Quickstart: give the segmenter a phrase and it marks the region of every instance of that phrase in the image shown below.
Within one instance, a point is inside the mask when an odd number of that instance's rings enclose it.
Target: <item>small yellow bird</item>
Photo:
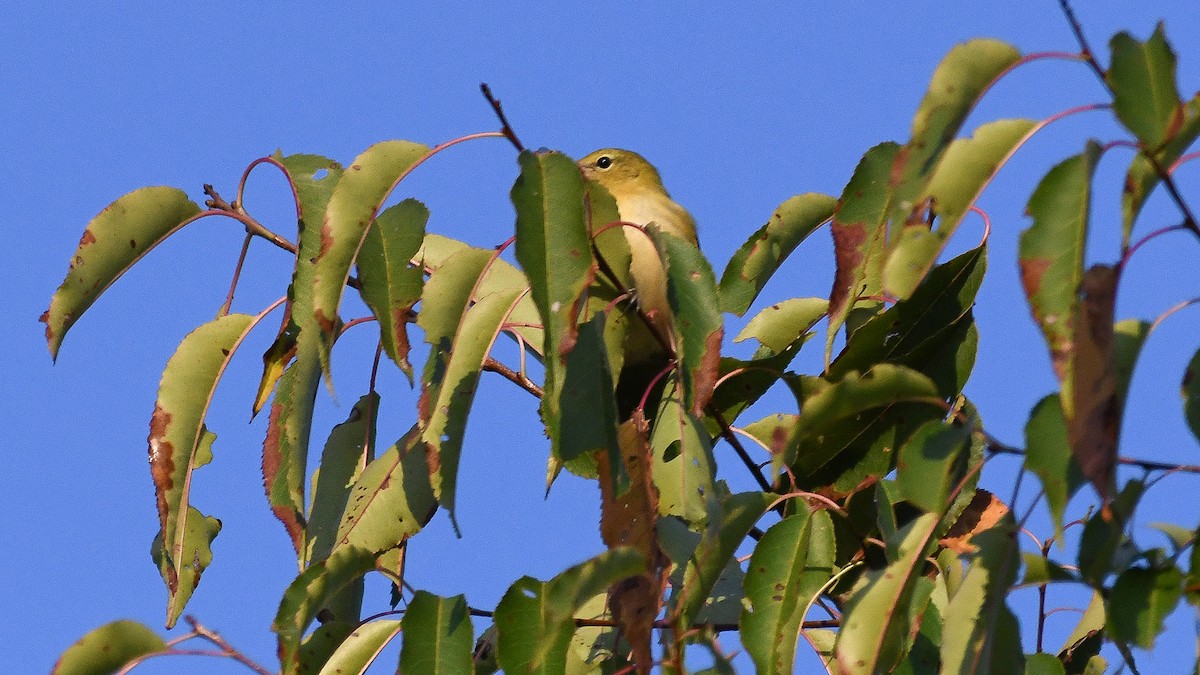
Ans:
[[[594,152],[579,160],[578,164],[585,178],[600,184],[614,197],[621,220],[643,226],[652,224],[677,237],[698,245],[695,221],[686,209],[671,199],[656,168],[639,154],[624,149],[606,148]],[[671,311],[667,299],[666,274],[655,247],[646,234],[633,228],[624,228],[631,254],[630,271],[641,308],[653,321],[660,335],[669,336]]]

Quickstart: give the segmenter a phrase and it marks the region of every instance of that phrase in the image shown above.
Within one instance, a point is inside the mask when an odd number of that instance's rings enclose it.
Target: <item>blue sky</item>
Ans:
[[[0,452],[0,570],[5,660],[18,672],[47,670],[60,652],[90,628],[122,616],[161,626],[166,594],[147,553],[157,522],[145,453],[147,426],[161,369],[181,338],[220,307],[242,235],[234,221],[204,220],[155,250],[106,294],[74,328],[52,367],[38,321],[89,218],[118,196],[143,185],[175,185],[201,201],[204,182],[231,196],[245,164],[272,151],[320,153],[346,163],[375,141],[402,138],[432,144],[497,125],[477,86],[489,82],[524,142],[580,156],[600,146],[637,149],[657,165],[674,197],[697,216],[702,247],[719,271],[737,246],[789,195],[812,191],[838,194],[864,150],[883,140],[906,141],[912,114],[936,63],[953,44],[977,36],[998,36],[1027,53],[1076,47],[1052,0],[979,3],[794,3],[787,8],[701,7],[686,3],[511,6],[425,11],[389,3],[199,3],[186,10],[159,3],[17,3],[0,21],[0,152],[8,178],[0,184],[10,263],[2,266],[5,370]],[[546,448],[532,398],[498,378],[486,378],[468,434],[459,494],[463,539],[455,539],[443,514],[413,542],[408,577],[414,586],[443,594],[466,593],[472,605],[492,609],[509,583],[526,573],[545,578],[599,551],[595,486],[567,478],[542,500]],[[225,523],[210,567],[188,610],[262,663],[273,663],[274,643],[268,627],[295,559],[282,529],[266,509],[258,464],[265,419],[247,423],[261,353],[273,337],[268,327],[243,348],[219,393],[208,427],[217,432],[216,461],[197,472],[196,502]],[[1054,386],[1045,349],[1020,292],[1014,262],[1025,202],[1041,174],[1092,136],[1104,141],[1125,137],[1100,113],[1056,123],[1024,148],[980,201],[992,219],[990,270],[977,309],[982,344],[969,390],[992,434],[1019,446],[1029,408]],[[418,171],[396,195],[422,198],[433,212],[430,230],[491,247],[511,235],[513,215],[507,196],[517,166],[506,142],[486,139],[453,149]],[[1200,319],[1194,310],[1171,317],[1152,337],[1135,374],[1121,452],[1165,461],[1196,462],[1198,446],[1182,421],[1178,380],[1196,345]],[[1001,117],[1042,118],[1071,106],[1103,100],[1104,90],[1081,64],[1057,61],[1029,65],[993,89],[966,127]],[[1129,268],[1119,297],[1118,316],[1152,318],[1177,301],[1200,295],[1190,237],[1176,234],[1147,245]],[[1076,8],[1102,60],[1111,34],[1123,28],[1145,38],[1161,17],[1180,54],[1179,78],[1185,97],[1200,87],[1200,53],[1187,48],[1200,29],[1200,16],[1167,2],[1090,2]],[[829,237],[820,233],[802,246],[759,301],[827,294],[833,276]],[[350,333],[335,354],[340,406],[323,396],[319,425],[334,425],[364,389],[376,334],[367,325]],[[234,310],[254,313],[284,293],[291,264],[286,255],[260,241],[254,244]],[[1200,519],[1195,477],[1177,476],[1156,486],[1139,516],[1139,544],[1165,545],[1145,524],[1160,519],[1191,527]],[[1100,167],[1090,262],[1114,260],[1120,179],[1128,157],[1115,150]],[[290,199],[279,177],[262,170],[249,183],[245,206],[270,226],[291,237]],[[381,438],[396,437],[410,425],[415,394],[392,369],[382,378]],[[1144,670],[1173,667],[1194,652],[1190,615],[1179,611]],[[246,672],[222,661],[173,659],[136,672]],[[1159,194],[1143,217],[1141,233],[1179,220]],[[1011,489],[1013,460],[1000,458],[986,480],[1003,496]],[[1073,621],[1068,612],[1051,618],[1048,644],[1057,646]],[[1033,618],[1028,592],[1014,600],[1028,636]],[[1185,192],[1198,199],[1195,166],[1179,173]],[[386,610],[386,589],[372,585],[367,607]],[[972,246],[980,228],[969,220],[957,246]],[[736,476],[728,449],[718,448],[718,460]],[[1077,517],[1087,508],[1087,495],[1071,505]],[[1035,534],[1048,535],[1046,522],[1033,519]]]

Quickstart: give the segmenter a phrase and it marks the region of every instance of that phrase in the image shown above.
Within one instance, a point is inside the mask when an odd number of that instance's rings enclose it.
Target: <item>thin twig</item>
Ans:
[[[480,88],[482,93],[493,109],[502,124],[501,132],[505,135],[519,152],[524,152],[525,148],[519,140],[507,119],[502,108],[500,100],[494,97],[489,86],[485,83],[481,83]]]
[[[1167,471],[1200,474],[1200,465],[1168,463],[1149,460],[1142,460],[1121,456],[1115,461],[1119,464],[1138,467],[1148,471]],[[986,450],[995,454],[1005,454],[1021,456],[1025,456],[1025,450],[995,442],[988,441]]]
[[[234,296],[248,251],[253,235],[247,232],[240,252],[235,267],[228,292],[224,303],[218,312],[218,316],[221,317],[228,315],[231,309]]]
[[[255,662],[228,643],[217,633],[208,629],[201,624],[193,616],[189,615],[184,618],[192,627],[193,631],[200,637],[204,638],[223,650],[224,655],[234,659],[261,675],[271,675],[271,671]]]
[[[543,397],[543,389],[524,375],[515,371],[491,357],[487,357],[482,367],[483,370],[497,373],[539,398]]]
[[[211,209],[234,218],[243,223],[248,233],[255,236],[263,237],[277,246],[294,254],[298,252],[297,246],[281,236],[269,230],[236,204],[231,204],[222,198],[211,184],[203,184],[204,192],[209,198],[205,201],[205,205]]]
[[[707,412],[718,424],[721,430],[720,436],[726,440],[734,449],[736,453],[764,492],[770,492],[772,487],[740,441],[731,429],[730,425],[716,406],[711,403],[707,407]]]

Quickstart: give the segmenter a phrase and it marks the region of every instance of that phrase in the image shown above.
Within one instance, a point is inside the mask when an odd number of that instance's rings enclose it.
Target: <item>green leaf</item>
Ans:
[[[1025,466],[1040,478],[1055,529],[1056,540],[1063,546],[1063,514],[1070,499],[1085,482],[1083,474],[1072,454],[1058,394],[1053,394],[1044,398],[1036,404],[1025,427],[1026,449]]]
[[[343,642],[347,639],[357,626],[357,613],[354,621],[338,620],[325,620],[303,639],[298,656],[299,666],[297,670],[301,673],[311,673],[324,668],[324,665]],[[352,589],[362,587],[361,581],[348,585],[338,596],[347,596]],[[336,600],[331,599],[331,603],[336,603]],[[358,594],[361,601],[361,590]]]
[[[194,219],[201,209],[183,191],[169,187],[146,187],[122,196],[108,206],[90,221],[72,258],[66,277],[53,296],[49,308],[39,319],[46,324],[45,335],[52,358],[57,358],[58,352],[67,331],[109,286],[156,245]]]
[[[321,363],[328,375],[330,353],[337,334],[339,320],[338,313],[350,268],[362,245],[371,224],[382,205],[397,184],[430,150],[427,146],[406,141],[394,140],[375,144],[356,157],[337,183],[329,199],[320,236],[320,245],[312,274],[312,314],[321,335]]]
[[[484,363],[503,324],[520,295],[520,291],[501,291],[481,298],[466,311],[450,345],[443,340],[435,347],[436,353],[427,366],[421,399],[422,437],[428,451],[437,461],[431,460],[431,483],[440,504],[445,507],[456,530],[455,505],[457,472],[467,421]]]
[[[301,667],[300,652],[301,641],[308,628],[329,599],[351,584],[356,583],[375,566],[375,552],[355,547],[343,547],[333,553],[328,559],[313,564],[297,576],[285,591],[271,628],[278,636],[278,653],[284,673],[297,673]]]
[[[298,224],[298,250],[280,334],[264,356],[264,373],[254,408],[256,413],[266,401],[271,389],[275,389],[263,450],[264,487],[272,510],[287,530],[300,561],[304,560],[306,527],[304,513],[306,476],[313,410],[321,373],[319,329],[313,315],[313,280],[316,260],[321,249],[321,227],[328,201],[343,172],[341,165],[325,157],[313,155],[290,155],[276,158],[283,166],[295,193]]]
[[[1159,169],[1168,170],[1192,144],[1200,133],[1200,92],[1182,108],[1182,120],[1159,151],[1151,153],[1155,161],[1150,160],[1145,149],[1132,159],[1126,175],[1122,197],[1122,250],[1128,249],[1134,224],[1146,201],[1161,180]]]
[[[843,675],[868,674],[890,671],[903,658],[907,636],[911,628],[909,610],[917,580],[921,578],[925,557],[936,542],[933,534],[939,519],[935,514],[922,514],[896,535],[894,553],[886,569],[868,573],[853,592],[846,606],[836,644],[837,666]]]
[[[817,511],[811,514],[803,509],[770,527],[755,547],[749,563],[744,584],[747,605],[740,620],[740,633],[743,644],[752,657],[759,673],[786,675],[793,672],[795,654],[805,611],[831,577],[837,564],[833,523],[826,511]]]
[[[1054,655],[1043,652],[1039,653],[1026,655],[1025,660],[1025,675],[1066,675],[1062,662]]]
[[[1184,404],[1184,413],[1189,427],[1195,436],[1200,440],[1200,350],[1198,350],[1189,362],[1182,379],[1181,392]]]
[[[869,320],[851,335],[844,350],[827,370],[831,378],[838,379],[853,371],[864,371],[879,363],[889,362],[907,366],[925,373],[934,379],[942,396],[949,398],[959,394],[974,362],[974,340],[970,335],[969,325],[973,324],[972,307],[986,271],[986,246],[970,250],[935,268],[911,297],[901,301]],[[958,357],[949,357],[944,351],[958,345],[968,348]]]
[[[204,427],[204,420],[215,389],[233,353],[252,326],[252,316],[233,313],[204,324],[186,336],[164,369],[150,426],[149,443],[150,468],[155,487],[160,526],[156,547],[164,580],[168,589],[167,628],[173,627],[212,556],[207,545],[220,529],[219,521],[205,516],[189,505],[192,471],[212,459],[211,448],[215,436]]]
[[[1106,78],[1113,92],[1113,110],[1118,118],[1149,151],[1157,150],[1178,127],[1182,120],[1181,103],[1176,85],[1176,57],[1165,37],[1164,25],[1160,22],[1150,39],[1143,43],[1126,32],[1117,33],[1110,41],[1112,59]]]
[[[400,657],[399,672],[455,675],[472,671],[474,632],[469,616],[465,596],[461,595],[445,598],[423,591],[417,591],[407,607],[403,621],[404,638]]]
[[[893,193],[889,178],[899,147],[896,143],[886,142],[873,147],[863,156],[843,192],[831,224],[837,268],[829,301],[825,364],[831,362],[834,339],[842,326],[847,325],[848,333],[853,333],[863,319],[849,321],[853,310],[858,306],[861,315],[868,317],[876,313],[882,303],[877,299],[859,301],[860,297],[871,296],[876,298],[882,293],[882,274],[887,236],[886,217]]]
[[[505,330],[520,337],[522,348],[540,357],[543,348],[544,336],[539,311],[531,296],[526,292],[510,315],[510,326]],[[505,260],[496,258],[479,281],[477,292],[479,297],[503,290],[523,290],[529,288],[529,283],[522,271]],[[418,257],[427,272],[431,273],[442,267],[459,252],[472,247],[463,242],[427,232]]]
[[[1013,673],[1022,671],[1023,654],[1019,640],[1005,639],[1014,637],[1017,632],[1016,621],[1005,601],[1008,591],[1015,581],[1019,565],[1015,523],[1010,514],[998,525],[975,535],[970,542],[979,549],[970,558],[968,571],[960,587],[946,608],[943,641],[941,647],[942,673]]]
[[[1068,420],[1072,418],[1070,378],[1078,303],[1077,294],[1083,280],[1083,256],[1088,227],[1091,181],[1101,150],[1096,142],[1089,142],[1085,152],[1070,158],[1057,165],[1042,179],[1028,203],[1027,209],[1034,222],[1020,237],[1019,261],[1024,289],[1035,319],[1039,325],[1049,346],[1055,371],[1063,386],[1064,412]]]
[[[674,319],[673,324],[678,338],[675,348],[681,378],[684,403],[693,415],[699,416],[711,398],[719,367],[720,349],[724,332],[715,279],[710,265],[695,245],[683,239],[671,235],[652,226],[647,231],[663,259],[667,277],[667,293]]]
[[[138,622],[129,620],[117,620],[104,625],[91,631],[70,647],[62,654],[51,671],[53,675],[111,675],[141,657],[167,650],[168,646],[163,639],[147,626]]]
[[[373,459],[377,419],[380,402],[378,393],[372,392],[361,397],[351,410],[346,420],[333,428],[325,445],[318,470],[314,472],[312,483],[312,503],[307,524],[307,542],[306,565],[327,558],[336,545],[338,532],[351,492],[351,487],[360,467]]]
[[[319,675],[363,675],[378,656],[381,650],[401,632],[401,620],[377,620],[360,625],[346,637],[326,661]]]
[[[743,316],[767,282],[787,257],[803,240],[831,217],[838,202],[832,197],[815,192],[791,197],[778,207],[769,220],[744,243],[732,257],[723,272],[719,287],[721,311]]]
[[[897,462],[897,484],[904,499],[926,512],[942,514],[950,503],[950,495],[966,473],[966,451],[972,439],[970,428],[960,425],[948,425],[939,420],[931,420],[922,425],[909,437],[901,448]]]
[[[1106,621],[1106,614],[1104,598],[1100,592],[1095,592],[1076,627],[1068,637],[1058,655],[1059,659],[1063,662],[1068,675],[1092,674],[1101,675],[1105,672],[1103,667],[1093,672],[1092,664],[1104,642],[1104,629]]]
[[[714,504],[699,542],[686,567],[682,582],[673,598],[673,612],[680,626],[690,626],[719,577],[731,559],[736,549],[747,536],[750,530],[762,516],[772,501],[773,494],[758,492],[746,492],[729,496]]]
[[[827,314],[828,301],[820,298],[791,298],[767,307],[754,316],[734,339],[734,343],[753,338],[774,354],[780,353],[793,343],[810,332],[814,325]]]
[[[438,505],[430,484],[427,457],[418,428],[414,426],[408,433],[366,467],[353,485],[345,514],[338,529],[336,550],[342,548],[359,548],[379,553],[395,547],[420,530],[432,517]]]
[[[1057,582],[1079,581],[1074,575],[1057,563],[1046,558],[1037,552],[1025,551],[1022,555],[1025,571],[1024,575],[1021,581],[1021,585],[1040,585]]]
[[[1144,482],[1130,479],[1123,490],[1109,506],[1108,512],[1095,513],[1086,522],[1080,541],[1078,552],[1078,566],[1082,580],[1096,588],[1101,588],[1109,573],[1122,571],[1129,563],[1130,549],[1134,548],[1124,530],[1132,517],[1145,488]]]
[[[1132,319],[1118,321],[1114,327],[1113,360],[1113,366],[1115,377],[1115,388],[1118,401],[1123,411],[1126,400],[1129,386],[1140,351],[1150,331],[1151,324],[1147,321]]]
[[[872,411],[915,399],[939,399],[936,386],[924,375],[905,367],[882,363],[865,373],[850,372],[838,381],[817,386],[811,395],[804,395],[803,413],[793,430],[785,451],[779,459],[786,465],[796,464],[806,472],[810,472],[832,461],[837,455],[811,451],[821,444],[826,433],[850,423],[860,429],[868,419]],[[828,447],[822,449],[838,451],[842,448]]]
[[[639,553],[626,547],[609,550],[586,562],[568,569],[545,583],[528,576],[521,578],[510,587],[496,608],[494,619],[498,632],[498,653],[500,666],[509,673],[563,673],[566,663],[566,655],[575,628],[574,615],[590,598],[602,592],[615,581],[639,574],[645,569],[645,561]]]
[[[892,216],[893,238],[897,227],[910,221],[911,216],[920,209],[920,198],[966,118],[979,100],[995,81],[1020,59],[1020,53],[1012,46],[994,39],[978,39],[957,45],[948,52],[936,69],[913,120],[910,140],[897,155],[891,181],[895,191]]]
[[[358,276],[361,286],[360,293],[379,323],[382,343],[386,353],[409,377],[411,383],[412,367],[408,360],[409,344],[406,326],[414,316],[412,308],[420,298],[424,280],[423,270],[412,262],[424,239],[424,229],[430,213],[424,205],[413,199],[408,199],[385,210],[368,230],[357,258]]]
[[[883,288],[888,294],[902,299],[910,296],[925,277],[957,229],[966,213],[1003,164],[1034,129],[1035,122],[1023,119],[993,121],[980,127],[972,138],[954,140],[949,146],[917,203],[930,205],[930,211],[938,217],[937,228],[931,231],[926,223],[918,222],[904,227],[891,247],[883,273]]]
[[[561,440],[566,355],[576,346],[578,317],[583,306],[584,293],[594,278],[595,267],[584,205],[584,180],[575,162],[562,153],[546,151],[537,153],[523,152],[519,158],[521,172],[510,193],[517,213],[516,232],[516,257],[528,278],[530,294],[539,311],[544,329],[543,351],[545,368],[544,389],[540,410],[555,460],[563,461]]]
[[[1110,637],[1116,641],[1130,643],[1146,649],[1153,649],[1157,636],[1163,631],[1165,618],[1174,610],[1181,596],[1183,575],[1175,565],[1163,568],[1149,568],[1135,567],[1124,570],[1113,585],[1110,597],[1107,627]]]
[[[665,516],[674,515],[693,525],[699,526],[707,520],[706,499],[714,493],[715,462],[712,455],[711,439],[704,425],[689,413],[680,401],[678,391],[678,378],[673,376],[668,378],[651,433],[650,441],[653,454],[652,480],[659,493],[659,514]]]
[[[618,442],[617,421],[618,417],[612,373],[605,343],[605,330],[607,315],[598,313],[579,327],[576,347],[564,358],[565,375],[561,392],[561,432],[558,439],[552,439],[552,444],[559,448],[555,455],[568,462],[596,451],[608,452],[614,472],[613,479],[619,481],[621,449]]]

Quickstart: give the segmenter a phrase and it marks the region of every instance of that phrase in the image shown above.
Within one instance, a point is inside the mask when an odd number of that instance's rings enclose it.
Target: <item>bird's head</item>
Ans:
[[[643,189],[661,191],[663,188],[660,175],[653,165],[640,155],[631,151],[613,148],[607,148],[593,152],[580,160],[578,164],[586,179],[600,184],[615,196],[619,193],[634,192]]]

